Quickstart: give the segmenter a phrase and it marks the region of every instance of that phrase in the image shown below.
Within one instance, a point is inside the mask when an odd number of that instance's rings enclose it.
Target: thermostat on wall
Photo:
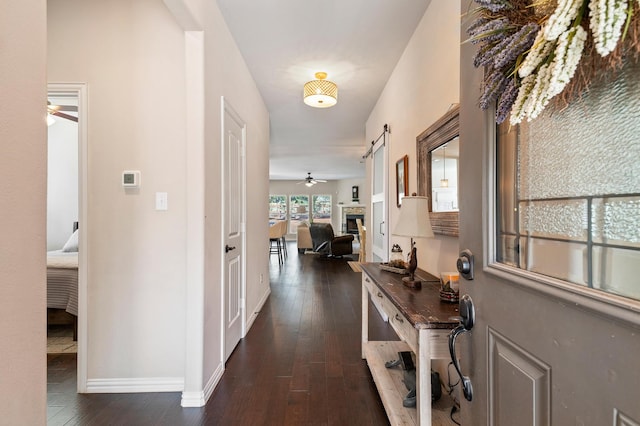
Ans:
[[[140,183],[140,171],[123,171],[122,176],[122,183],[123,187],[139,187]]]

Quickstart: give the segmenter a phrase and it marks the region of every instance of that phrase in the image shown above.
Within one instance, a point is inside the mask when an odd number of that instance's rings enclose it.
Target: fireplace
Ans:
[[[346,214],[346,233],[351,234],[358,234],[358,229],[356,221],[356,219],[361,219],[363,226],[364,224],[364,214]]]

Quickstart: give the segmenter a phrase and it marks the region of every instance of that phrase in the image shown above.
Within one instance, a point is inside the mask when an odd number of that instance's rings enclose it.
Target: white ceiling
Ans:
[[[365,123],[390,75],[431,0],[328,0],[321,2],[306,0],[216,0],[267,106],[270,116],[270,179],[303,179],[309,171],[315,179],[339,179],[364,177],[365,171],[362,156],[367,149],[365,141]],[[309,107],[303,103],[302,92],[304,83],[313,79],[316,71],[324,71],[339,89],[337,106],[321,109]]]

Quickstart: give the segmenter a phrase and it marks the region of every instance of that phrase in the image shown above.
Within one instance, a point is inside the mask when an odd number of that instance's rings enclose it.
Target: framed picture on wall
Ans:
[[[408,192],[408,155],[406,155],[396,162],[396,183],[397,205],[400,208],[402,203],[402,199]]]

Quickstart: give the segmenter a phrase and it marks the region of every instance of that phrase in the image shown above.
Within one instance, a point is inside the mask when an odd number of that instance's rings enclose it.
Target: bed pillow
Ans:
[[[76,230],[67,241],[63,247],[62,250],[64,252],[78,252],[78,230]]]

